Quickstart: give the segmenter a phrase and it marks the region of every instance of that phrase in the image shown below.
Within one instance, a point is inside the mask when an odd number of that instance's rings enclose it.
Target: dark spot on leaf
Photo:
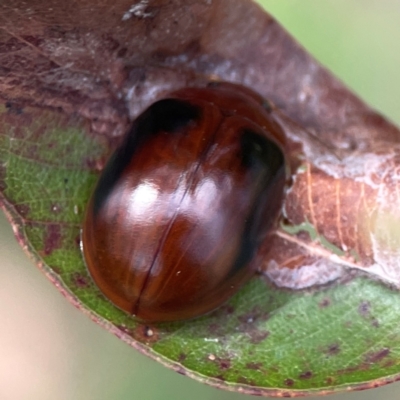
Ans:
[[[91,283],[91,281],[89,277],[80,273],[75,273],[72,278],[72,280],[76,287],[80,288],[84,288],[90,285]]]
[[[30,207],[26,204],[17,204],[19,205],[15,205],[15,208],[18,213],[21,217],[26,218],[28,215],[30,211]]]
[[[289,387],[292,387],[294,384],[295,383],[293,379],[286,379],[284,382],[285,385]]]
[[[308,379],[312,378],[313,374],[311,371],[307,371],[305,372],[300,374],[299,377],[301,379]]]
[[[369,301],[362,301],[359,306],[358,309],[359,314],[363,317],[367,317],[370,313],[370,311],[371,305]]]
[[[229,359],[218,359],[217,363],[222,370],[226,370],[230,368],[231,364],[231,360]]]
[[[55,250],[61,247],[61,230],[60,225],[56,224],[49,224],[47,227],[45,235],[44,244],[44,253],[45,255],[49,255]]]
[[[339,344],[335,343],[328,346],[325,352],[328,356],[332,356],[336,355],[340,353],[340,348]]]
[[[329,386],[333,385],[334,381],[335,380],[331,377],[328,377],[325,379],[325,383]]]
[[[158,341],[159,339],[159,334],[158,330],[153,327],[152,327],[145,325],[138,325],[134,330],[132,334],[132,337],[142,343],[154,343]]]
[[[388,348],[384,348],[379,351],[371,353],[368,353],[365,358],[366,362],[371,363],[376,363],[380,361],[389,355],[390,351]]]
[[[213,354],[209,354],[207,357],[207,361],[210,361],[218,365],[219,368],[223,370],[227,370],[230,369],[231,365],[231,360],[228,358],[217,357],[217,356]]]
[[[319,307],[321,308],[325,308],[331,305],[331,300],[329,298],[325,298],[319,302]]]
[[[254,370],[260,370],[263,366],[263,364],[259,362],[250,362],[246,364],[246,368]]]
[[[75,237],[75,241],[74,241],[76,246],[79,248],[80,248],[81,240],[81,239],[80,235],[79,235]]]

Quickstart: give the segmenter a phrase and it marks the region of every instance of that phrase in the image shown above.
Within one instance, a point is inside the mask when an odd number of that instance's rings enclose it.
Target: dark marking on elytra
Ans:
[[[155,136],[168,134],[172,135],[177,134],[185,134],[185,127],[194,124],[201,119],[201,112],[200,108],[182,100],[167,98],[156,102],[139,116],[135,121],[127,135],[124,138],[123,144],[113,154],[104,169],[95,189],[93,207],[93,211],[94,215],[100,212],[103,205],[107,203],[107,199],[111,194],[118,183],[121,175],[126,168],[131,162],[134,156],[140,149],[144,145]]]

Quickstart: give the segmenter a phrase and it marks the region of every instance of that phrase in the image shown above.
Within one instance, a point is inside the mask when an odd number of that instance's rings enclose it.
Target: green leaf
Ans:
[[[19,232],[20,238],[29,244],[29,249],[54,282],[61,283],[64,294],[80,307],[90,309],[95,319],[125,340],[181,372],[195,374],[197,378],[219,386],[226,382],[232,390],[237,385],[252,393],[282,394],[294,391],[318,392],[322,389],[338,390],[352,384],[395,376],[399,369],[400,332],[398,326],[400,299],[397,292],[364,278],[314,292],[304,292],[281,290],[271,286],[258,276],[228,303],[210,315],[188,322],[144,327],[110,304],[99,292],[88,275],[82,257],[79,244],[80,226],[85,205],[97,176],[88,168],[98,156],[107,150],[100,140],[87,135],[86,126],[80,118],[69,118],[58,112],[25,107],[13,114],[12,109],[1,106],[0,158],[3,162],[2,179],[9,212],[22,215],[26,222]]]

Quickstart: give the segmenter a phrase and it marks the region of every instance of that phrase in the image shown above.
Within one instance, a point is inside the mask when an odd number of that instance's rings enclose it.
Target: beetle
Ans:
[[[82,237],[84,259],[91,276],[104,295],[118,307],[142,321],[155,322],[186,320],[205,314],[215,309],[232,296],[256,272],[252,260],[260,244],[271,236],[280,213],[286,183],[285,138],[282,129],[274,122],[262,97],[245,87],[227,82],[213,83],[205,87],[181,89],[154,103],[134,121],[130,130],[108,161],[91,196],[85,215]]]

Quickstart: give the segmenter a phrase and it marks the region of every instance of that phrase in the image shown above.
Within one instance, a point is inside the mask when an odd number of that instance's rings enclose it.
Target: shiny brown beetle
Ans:
[[[153,104],[135,120],[131,129],[104,169],[87,208],[82,235],[84,256],[91,275],[105,296],[118,307],[144,321],[169,321],[189,319],[212,311],[233,295],[255,273],[251,261],[260,243],[268,238],[280,212],[286,180],[283,133],[271,118],[262,98],[247,88],[229,83],[214,83],[205,88],[185,88],[172,93],[166,98]]]

